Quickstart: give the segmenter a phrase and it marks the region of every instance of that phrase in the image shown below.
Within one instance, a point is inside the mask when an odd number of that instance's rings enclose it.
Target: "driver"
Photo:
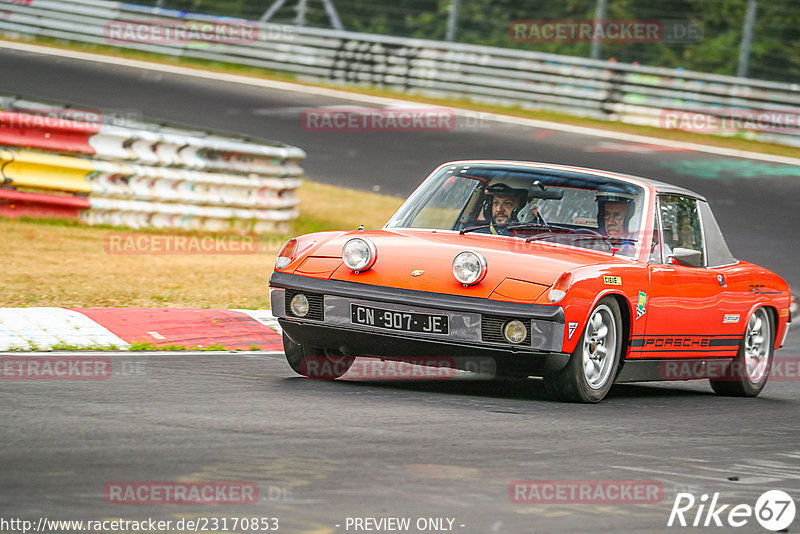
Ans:
[[[633,216],[635,208],[635,204],[632,198],[624,194],[610,193],[598,193],[596,197],[598,204],[598,214],[597,219],[600,232],[609,237],[621,239],[626,239],[630,238],[628,229],[628,225]]]
[[[496,181],[486,188],[483,213],[485,217],[490,221],[489,231],[493,234],[499,234],[494,225],[505,225],[518,221],[517,215],[527,199],[527,189],[515,188],[501,181]]]

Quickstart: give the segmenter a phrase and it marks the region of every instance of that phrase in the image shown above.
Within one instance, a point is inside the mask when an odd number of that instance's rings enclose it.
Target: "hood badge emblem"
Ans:
[[[411,272],[411,275],[415,277],[422,275],[424,272],[424,270],[416,269]]]

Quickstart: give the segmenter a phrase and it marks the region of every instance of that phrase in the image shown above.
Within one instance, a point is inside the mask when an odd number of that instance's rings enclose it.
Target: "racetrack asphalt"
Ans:
[[[773,381],[757,399],[715,397],[706,381],[616,386],[606,400],[596,405],[561,404],[550,399],[538,379],[498,382],[467,380],[344,380],[328,382],[300,378],[289,369],[281,354],[243,353],[81,354],[86,357],[110,357],[113,371],[109,380],[2,381],[0,507],[4,517],[65,519],[279,517],[282,532],[355,532],[344,528],[346,517],[450,517],[462,533],[597,532],[600,524],[604,532],[668,532],[667,523],[677,493],[720,494],[719,504],[754,504],[761,493],[776,488],[800,498],[799,398],[797,381]],[[260,497],[255,505],[121,505],[108,502],[105,485],[149,481],[236,481],[257,484]],[[508,487],[516,481],[581,481],[654,481],[663,487],[663,501],[649,504],[539,504],[511,502]],[[798,332],[780,358],[798,362]],[[763,532],[753,521],[737,532]]]
[[[752,505],[766,489],[786,490],[800,505],[800,388],[797,380],[773,381],[756,400],[716,397],[705,382],[617,386],[602,404],[589,406],[555,403],[545,394],[540,381],[314,381],[296,377],[279,354],[240,353],[110,354],[119,371],[106,381],[1,381],[0,517],[67,519],[278,516],[285,532],[345,532],[346,517],[451,517],[457,532],[597,532],[675,531],[665,528],[676,491],[720,495],[721,503]],[[304,131],[299,120],[304,109],[353,104],[349,101],[2,50],[0,54],[0,93],[14,93],[268,138],[300,146],[309,153],[304,167],[312,180],[406,196],[437,163],[458,158],[528,159],[608,169],[659,179],[696,190],[709,199],[735,256],[775,270],[795,287],[800,287],[797,228],[800,222],[798,169],[787,165],[615,141],[550,130],[487,122],[438,133],[333,133]],[[102,490],[111,481],[244,480],[258,483],[262,500],[255,506],[125,506],[106,504]],[[508,498],[509,483],[520,480],[657,480],[664,485],[664,501],[656,504],[514,504]],[[800,360],[800,336],[795,329],[777,356],[789,363]],[[753,521],[738,532],[762,532]]]

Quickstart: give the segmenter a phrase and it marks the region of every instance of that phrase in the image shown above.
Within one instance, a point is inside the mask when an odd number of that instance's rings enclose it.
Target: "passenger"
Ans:
[[[596,197],[598,204],[598,213],[597,220],[600,233],[615,240],[610,244],[625,247],[626,253],[632,253],[636,239],[630,232],[628,226],[635,212],[635,203],[632,197],[626,195],[613,193],[598,193]]]
[[[603,214],[603,221],[605,230],[605,234],[609,237],[614,237],[619,238],[628,237],[627,221],[629,221],[630,203],[619,201],[614,201],[605,203],[605,208]]]
[[[633,198],[621,194],[611,193],[597,193],[596,198],[598,205],[598,210],[597,221],[600,233],[609,237],[621,239],[630,239],[628,225],[635,211],[635,204]]]

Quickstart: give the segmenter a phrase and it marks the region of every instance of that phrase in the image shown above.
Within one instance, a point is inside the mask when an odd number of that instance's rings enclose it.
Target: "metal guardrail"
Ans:
[[[301,185],[303,150],[285,145],[260,143],[201,132],[194,132],[140,122],[125,127],[77,121],[65,117],[83,114],[78,110],[9,98],[0,98],[0,181],[0,216],[22,215],[78,217],[91,224],[107,224],[132,227],[174,227],[211,230],[288,231],[288,223],[297,217],[299,201],[294,191]],[[69,202],[64,194],[86,198]]]
[[[553,110],[574,115],[646,125],[697,130],[697,120],[704,121],[703,131],[800,146],[800,127],[795,120],[800,116],[800,85],[772,82],[670,69],[655,68],[534,52],[491,47],[270,24],[162,10],[143,6],[102,0],[38,0],[32,3],[0,3],[0,32],[10,36],[46,37],[108,46],[107,25],[111,21],[134,23],[146,21],[168,27],[184,19],[246,24],[258,29],[254,39],[240,42],[146,42],[142,40],[112,41],[115,46],[182,57],[210,60],[292,73],[302,80],[387,87],[413,94],[466,98],[476,102]],[[670,111],[682,112],[683,122],[669,122]],[[753,129],[742,122],[749,119],[758,123]]]

